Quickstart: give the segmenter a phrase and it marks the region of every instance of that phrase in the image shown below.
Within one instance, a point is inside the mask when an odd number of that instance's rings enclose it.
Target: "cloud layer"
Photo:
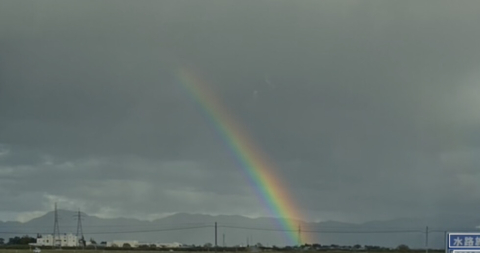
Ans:
[[[50,210],[54,200],[73,209],[80,207],[88,213],[110,216],[152,217],[175,212],[269,215],[257,199],[256,194],[195,103],[182,88],[176,71],[182,64],[194,68],[224,103],[224,107],[246,128],[251,136],[276,164],[275,171],[282,179],[307,220],[337,219],[355,221],[371,219],[476,212],[480,198],[479,175],[480,125],[479,102],[480,35],[477,31],[480,19],[475,11],[480,7],[477,1],[465,1],[460,5],[445,1],[374,1],[352,2],[324,1],[199,1],[176,1],[134,3],[127,1],[77,2],[43,1],[28,5],[15,1],[5,1],[0,12],[0,170],[0,202],[0,219],[11,219],[17,214]]]

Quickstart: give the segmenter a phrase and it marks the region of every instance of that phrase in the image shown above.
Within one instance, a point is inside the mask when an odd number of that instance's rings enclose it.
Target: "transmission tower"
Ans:
[[[54,212],[54,222],[53,241],[53,248],[56,248],[61,249],[61,240],[59,226],[58,218],[57,203],[55,203]]]
[[[84,238],[82,226],[82,218],[83,218],[81,213],[80,210],[79,210],[76,216],[77,222],[77,234],[76,232],[77,240],[77,246],[82,246],[80,247],[84,248],[86,243]]]

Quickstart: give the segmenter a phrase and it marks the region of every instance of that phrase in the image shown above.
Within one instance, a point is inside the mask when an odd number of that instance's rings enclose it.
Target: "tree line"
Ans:
[[[8,239],[8,242],[6,242],[4,238],[0,238],[0,245],[27,245],[30,243],[34,243],[36,242],[36,238],[26,235],[21,237],[17,236],[13,237]]]
[[[392,251],[401,252],[412,251],[407,245],[403,244],[400,245],[395,248],[387,248],[378,246],[368,245],[363,246],[358,244],[351,246],[344,246],[333,244],[328,245],[312,244],[305,244],[299,247],[305,249],[310,249],[319,251],[324,250],[337,250],[360,251],[365,251],[370,252],[375,251],[379,252]],[[16,236],[8,239],[8,243],[4,238],[0,238],[0,245],[27,245],[30,243],[36,243],[36,238],[25,235],[20,237]],[[299,246],[294,246],[278,247],[274,246],[270,247],[266,247],[259,243],[253,246],[261,250],[272,249],[277,251],[281,251],[283,250],[287,251],[296,249]],[[207,243],[204,245],[199,245],[197,246],[193,245],[187,248],[193,248],[197,250],[204,248],[211,248],[215,247],[210,243]],[[138,248],[142,249],[151,248],[153,249],[155,245],[143,245]],[[127,243],[120,248],[132,249],[131,245]],[[91,239],[90,240],[92,244],[96,245],[95,240]],[[119,246],[115,245],[113,248],[119,249]],[[231,248],[229,247],[225,247],[224,249]],[[102,242],[102,244],[107,242]]]

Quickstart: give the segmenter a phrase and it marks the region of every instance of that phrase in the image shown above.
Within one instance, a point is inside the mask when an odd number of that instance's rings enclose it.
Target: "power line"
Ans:
[[[179,227],[172,227],[161,229],[138,230],[118,231],[106,231],[94,232],[90,232],[88,233],[94,235],[105,234],[115,234],[136,233],[144,233],[157,232],[170,231],[183,230],[196,229],[205,228],[209,228],[214,227],[211,225],[204,225],[202,226]],[[3,231],[5,232],[0,231],[0,234],[37,234],[37,232],[16,231]]]
[[[210,228],[214,226],[209,225],[211,226],[207,226],[187,227],[170,228],[162,229],[142,230],[121,231],[108,231],[94,232],[90,232],[88,233],[92,235],[109,234],[115,234],[136,233],[143,233],[158,232],[169,231],[184,230],[195,229],[206,228]],[[37,232],[31,232],[19,231],[15,232],[9,231],[5,231],[7,232],[0,232],[0,234],[8,234],[17,235],[21,234],[25,235],[32,234],[37,234]]]
[[[210,222],[191,222],[187,223],[169,223],[155,224],[135,225],[121,224],[123,225],[86,225],[82,223],[83,228],[105,228],[126,227],[136,227],[140,228],[145,227],[158,227],[158,225],[199,225],[210,224]],[[47,228],[49,227],[44,225],[42,226],[28,226],[19,225],[20,228],[25,229]],[[72,229],[77,227],[77,225],[62,225],[62,228],[68,228]],[[74,215],[75,218],[78,215]],[[60,215],[59,218],[60,220]]]
[[[306,229],[299,227],[295,230],[266,227],[240,226],[230,225],[224,225],[232,223],[218,223],[217,227],[225,228],[263,231],[280,232],[313,233],[336,234],[371,234],[388,233],[392,234],[397,233],[416,233],[425,234],[427,231],[420,229],[408,229],[404,228],[392,229],[380,229],[375,230],[371,229],[363,229],[357,228],[353,229],[340,226],[336,227],[330,226],[323,229]],[[135,229],[124,231],[116,231],[110,230],[88,233],[93,235],[106,234],[115,234],[138,233],[145,233],[169,231],[208,228],[214,227],[214,225],[204,222],[206,223],[177,223],[177,226],[166,227],[162,228],[148,229]],[[445,233],[445,231],[461,230],[466,232],[471,231],[479,231],[471,228],[457,228],[453,229],[429,229],[428,233]],[[27,231],[21,231],[21,227],[17,232],[13,231],[0,231],[0,234],[36,234],[40,231],[31,232],[31,230]],[[83,225],[81,223],[77,223],[77,235],[83,235]],[[56,218],[56,224],[53,232],[59,234],[58,225],[58,215]],[[190,226],[178,226],[185,224],[204,224],[206,225]],[[77,217],[81,222],[82,216],[77,214]],[[115,226],[97,226],[100,227],[109,227],[113,228]]]
[[[403,226],[399,227],[388,227],[368,226],[358,225],[354,224],[346,226],[340,225],[329,225],[305,223],[301,223],[302,229],[306,231],[310,229],[310,230],[327,229],[342,229],[352,231],[360,230],[361,231],[372,229],[375,231],[376,229],[389,230],[424,230],[424,227],[407,227]],[[153,222],[150,224],[118,224],[96,225],[86,225],[82,223],[82,228],[105,228],[128,227],[142,228],[155,227],[167,225],[197,225],[212,224],[209,222],[170,222],[166,223],[160,222]],[[470,227],[452,227],[448,228],[440,227],[430,227],[430,232],[437,231],[441,232],[450,230],[451,231],[455,230],[470,231],[478,231],[480,230]],[[45,226],[32,226],[20,224],[18,226],[19,229],[23,229],[48,228]],[[240,226],[244,223],[232,222],[218,222],[219,225],[226,226],[230,225],[233,226]],[[67,225],[61,227],[63,228],[71,228],[78,227],[78,223],[77,225]],[[253,228],[264,229],[269,226],[262,226],[260,227],[250,227]],[[274,223],[271,226],[273,230],[277,227]],[[312,229],[316,227],[318,229]],[[60,216],[57,217],[60,219]]]
[[[206,226],[188,227],[173,228],[161,229],[144,230],[128,231],[121,231],[101,232],[96,232],[88,233],[93,235],[106,234],[115,234],[134,233],[141,233],[160,232],[167,231],[186,230],[195,229],[206,228],[210,228],[213,226],[209,225],[204,225]]]
[[[388,230],[368,231],[324,231],[319,230],[315,231],[304,231],[302,232],[311,233],[316,233],[335,234],[370,234],[389,233],[423,233],[423,231],[415,230]]]
[[[38,233],[30,232],[1,232],[0,230],[0,234],[8,234],[17,235],[21,234],[26,235],[32,234],[36,234]]]
[[[297,230],[292,230],[280,229],[262,228],[247,227],[235,226],[226,226],[222,225],[224,226],[220,226],[218,227],[226,228],[241,229],[250,230],[267,231],[284,232],[297,232]]]
[[[301,230],[301,232],[310,233],[421,233],[424,231],[418,230],[380,230],[372,231],[366,230],[352,231],[345,230],[347,231],[331,230]],[[253,230],[266,231],[287,232],[299,232],[299,230],[280,229],[262,228],[258,228],[239,226],[220,226],[224,228],[240,229]]]

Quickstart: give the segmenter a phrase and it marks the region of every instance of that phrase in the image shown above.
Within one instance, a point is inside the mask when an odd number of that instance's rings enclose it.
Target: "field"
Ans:
[[[47,249],[43,249],[40,253],[72,253],[76,252],[81,253],[81,252],[90,253],[152,253],[152,250],[147,251],[139,250],[87,250],[75,249],[61,250]],[[0,249],[0,253],[33,253],[33,251],[26,249]],[[380,251],[374,251],[370,252],[366,251],[362,251],[362,253],[423,253],[426,251],[416,251],[413,250],[409,251],[384,251],[386,252]],[[185,252],[183,253],[210,252],[215,252],[214,248],[209,251],[183,251],[180,249],[173,251],[179,253]],[[320,252],[331,253],[346,253],[351,251],[335,251],[321,251]],[[443,253],[446,251],[440,250],[429,250],[429,253]],[[273,253],[280,253],[291,252],[293,251],[267,251]],[[234,251],[223,251],[219,250],[218,252],[236,252]],[[167,251],[154,250],[156,251],[165,252],[169,252]],[[318,252],[320,251],[309,251],[312,252]],[[306,252],[305,250],[301,252]]]

